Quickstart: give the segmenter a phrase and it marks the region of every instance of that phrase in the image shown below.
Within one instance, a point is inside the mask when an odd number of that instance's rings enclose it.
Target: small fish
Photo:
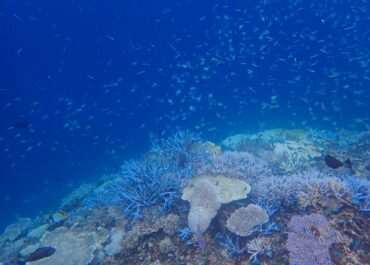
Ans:
[[[352,162],[349,158],[344,162],[341,161],[334,157],[330,155],[326,155],[325,158],[325,162],[327,166],[333,169],[336,169],[340,167],[345,166],[351,169],[352,169]]]
[[[56,250],[55,248],[51,247],[41,247],[39,248],[33,252],[28,256],[26,257],[25,262],[29,262],[39,260],[50,256],[54,254]]]

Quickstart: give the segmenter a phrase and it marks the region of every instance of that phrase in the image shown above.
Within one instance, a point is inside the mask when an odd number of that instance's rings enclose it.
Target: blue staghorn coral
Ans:
[[[233,238],[234,236],[227,234],[223,242],[218,243],[227,250],[230,257],[243,254],[247,249],[246,247],[242,248],[240,245],[239,240],[240,240],[239,236],[235,236],[235,238],[234,240]]]
[[[140,219],[142,218],[141,211],[144,208],[149,206],[160,205],[164,211],[168,212],[179,199],[182,186],[184,180],[193,176],[199,163],[209,155],[203,143],[198,135],[192,133],[179,131],[172,136],[153,145],[149,155],[139,160],[132,160],[128,161],[122,166],[121,177],[112,183],[105,193],[105,201],[109,204],[115,204],[122,208],[125,215]]]
[[[125,163],[122,168],[122,176],[119,180],[109,187],[107,194],[108,201],[118,205],[122,208],[125,215],[134,217],[136,219],[141,219],[141,214],[140,213],[143,208],[154,205],[161,205],[164,210],[169,210],[179,197],[179,193],[182,183],[180,176],[172,172],[166,167],[164,167],[153,161],[144,159],[140,160],[132,160]]]
[[[178,131],[173,135],[165,139],[155,142],[151,148],[151,152],[154,156],[158,163],[164,166],[172,169],[172,171],[176,172],[184,177],[192,177],[195,175],[197,168],[203,161],[208,159],[210,155],[207,151],[206,145],[201,141],[200,135],[187,131]]]

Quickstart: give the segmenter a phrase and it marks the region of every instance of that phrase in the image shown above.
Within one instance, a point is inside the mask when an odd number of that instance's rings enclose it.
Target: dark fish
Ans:
[[[325,158],[325,162],[327,166],[333,169],[336,169],[343,166],[345,164],[334,157],[330,155],[326,155]]]
[[[50,256],[54,254],[56,250],[55,248],[51,247],[40,247],[32,253],[27,257],[26,256],[25,262],[29,262],[39,260]]]
[[[333,169],[336,169],[340,167],[345,166],[351,169],[352,169],[352,161],[348,158],[344,163],[339,160],[336,158],[330,155],[326,155],[325,158],[325,162],[327,166]]]

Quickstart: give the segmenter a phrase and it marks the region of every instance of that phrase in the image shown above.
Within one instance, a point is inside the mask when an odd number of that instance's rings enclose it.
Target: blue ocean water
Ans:
[[[328,130],[349,129],[360,130],[369,129],[370,43],[370,3],[366,1],[161,1],[36,1],[17,1],[3,0],[0,4],[0,105],[1,116],[0,133],[1,171],[0,200],[1,217],[0,227],[4,227],[19,216],[35,216],[40,212],[55,211],[62,197],[84,182],[96,179],[104,174],[117,173],[125,159],[138,157],[148,149],[152,139],[170,135],[179,129],[199,132],[203,138],[217,142],[232,134],[269,128],[316,128]]]

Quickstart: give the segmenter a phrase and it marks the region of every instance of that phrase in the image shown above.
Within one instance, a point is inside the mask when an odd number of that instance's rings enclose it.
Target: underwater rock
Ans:
[[[161,265],[163,264],[159,261],[161,260],[157,260],[153,262],[148,265]]]
[[[104,250],[107,255],[109,256],[113,256],[118,254],[121,250],[121,242],[124,236],[125,236],[125,232],[123,229],[117,228],[113,228],[111,232],[110,241],[110,243],[109,244],[105,246]]]
[[[213,143],[213,142],[208,141],[205,143],[205,147],[206,151],[213,155],[217,156],[221,154],[222,150],[221,152],[221,147]]]
[[[227,220],[227,225],[228,230],[240,236],[247,236],[253,233],[256,226],[266,223],[269,219],[267,212],[261,207],[254,204],[250,204],[246,207],[242,207],[234,211],[231,215]]]
[[[25,247],[27,242],[24,238],[23,238],[16,241],[10,241],[0,242],[0,265],[2,261],[4,265],[10,265],[17,264],[18,259],[20,250]]]
[[[27,235],[28,238],[41,238],[42,235],[46,232],[48,228],[48,224],[43,224],[45,225],[42,225],[30,231]]]
[[[174,214],[171,213],[164,218],[162,217],[159,221],[159,226],[162,227],[164,233],[170,236],[171,236],[175,235],[180,228],[180,218],[178,215]]]
[[[120,242],[121,250],[120,254],[127,256],[131,254],[136,251],[140,243],[140,239],[146,236],[148,236],[161,230],[168,235],[174,235],[180,227],[179,220],[180,222],[180,217],[175,214],[169,214],[169,215],[162,217],[154,223],[150,224],[143,222],[138,223],[129,231],[123,236]]]
[[[139,230],[134,229],[129,231],[128,231],[126,235],[123,238],[121,242],[121,250],[122,248],[121,254],[126,256],[131,254],[132,252],[136,250],[139,245],[139,239],[145,234],[140,232]]]
[[[249,135],[245,134],[238,134],[229,137],[224,140],[223,139],[222,145],[228,148],[232,149],[236,149],[239,144],[243,141],[249,138]]]
[[[158,244],[159,250],[162,254],[166,254],[171,252],[174,251],[175,247],[173,244],[173,243],[169,237],[166,237],[160,241],[159,242]]]

